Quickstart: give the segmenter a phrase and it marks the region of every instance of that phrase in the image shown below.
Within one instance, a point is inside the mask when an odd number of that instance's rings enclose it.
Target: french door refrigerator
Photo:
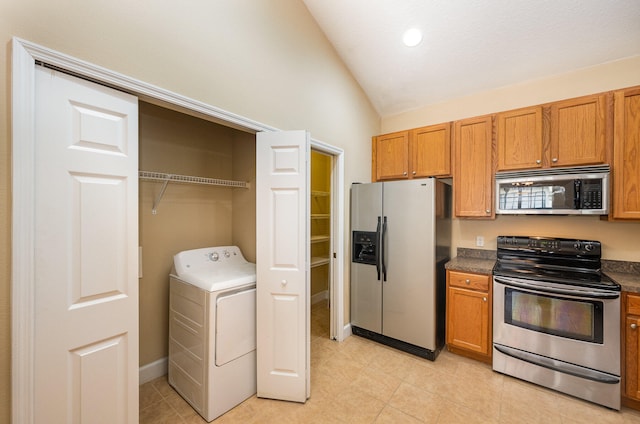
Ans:
[[[445,272],[444,265],[449,259],[451,240],[451,187],[448,181],[432,178],[361,184],[355,182],[351,188],[351,225],[352,235],[351,292],[350,300],[352,332],[385,344],[434,361],[444,344],[445,290]]]

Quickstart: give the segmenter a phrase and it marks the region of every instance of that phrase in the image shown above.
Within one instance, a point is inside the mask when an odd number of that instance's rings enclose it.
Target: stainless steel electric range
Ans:
[[[554,238],[511,236],[499,236],[497,240],[497,261],[493,271],[494,320],[493,325],[493,370],[563,392],[616,410],[620,410],[620,311],[621,287],[601,272],[601,244],[596,241]]]

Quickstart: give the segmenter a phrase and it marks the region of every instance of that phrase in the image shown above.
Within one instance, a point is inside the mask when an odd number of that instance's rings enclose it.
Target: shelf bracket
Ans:
[[[157,214],[157,208],[164,194],[171,177],[171,175],[167,174],[160,191],[156,197],[153,204],[152,209],[152,214],[155,215]]]

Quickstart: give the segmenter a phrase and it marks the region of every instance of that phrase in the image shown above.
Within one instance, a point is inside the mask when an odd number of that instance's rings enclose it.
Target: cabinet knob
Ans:
[[[489,213],[490,215],[491,211],[490,209],[486,209],[485,211],[488,215]]]
[[[633,323],[630,325],[630,328],[635,330],[637,328],[637,324]]]
[[[487,297],[483,297],[483,301],[486,302],[487,302]]]
[[[285,279],[283,279],[282,281],[281,279],[281,284],[283,287],[287,285],[288,283],[289,282]]]
[[[558,158],[552,158],[552,162],[556,163],[557,161],[558,163]]]
[[[541,161],[539,158],[537,161],[536,159],[536,164],[540,164],[541,162]]]
[[[403,171],[403,175],[406,176],[407,174],[406,170],[404,173]]]
[[[418,173],[415,171],[413,171],[412,174],[415,175]]]
[[[465,282],[468,286],[470,283],[470,279],[466,279]]]

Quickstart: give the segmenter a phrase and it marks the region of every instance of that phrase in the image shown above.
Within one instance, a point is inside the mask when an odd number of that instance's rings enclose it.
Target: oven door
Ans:
[[[494,295],[493,340],[495,344],[528,352],[619,376],[620,372],[620,292],[602,290],[517,278],[494,276]]]

